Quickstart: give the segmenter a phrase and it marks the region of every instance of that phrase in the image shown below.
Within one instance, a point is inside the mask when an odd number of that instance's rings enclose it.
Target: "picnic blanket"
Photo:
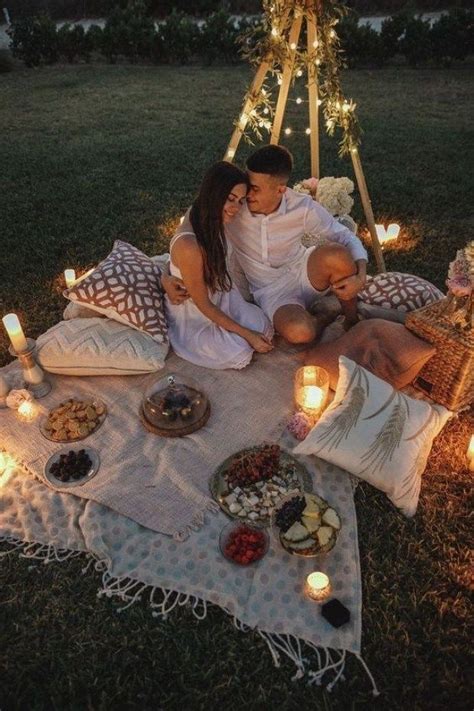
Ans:
[[[199,382],[210,396],[212,411],[208,425],[192,435],[178,440],[165,440],[146,432],[138,420],[138,406],[150,377],[54,378],[54,390],[40,402],[50,407],[68,395],[100,395],[111,411],[101,429],[86,441],[101,451],[101,472],[86,485],[63,494],[46,485],[41,475],[45,460],[59,446],[41,437],[35,424],[21,424],[10,411],[0,411],[0,432],[2,447],[17,460],[0,475],[0,539],[7,543],[7,550],[18,550],[22,555],[52,561],[82,554],[89,556],[89,565],[102,573],[101,594],[119,597],[127,606],[147,594],[155,615],[166,615],[174,606],[191,603],[196,616],[203,616],[210,601],[226,611],[240,630],[255,629],[266,642],[276,665],[283,653],[296,665],[295,677],[319,684],[323,678],[331,686],[342,676],[348,651],[361,660],[361,587],[356,518],[351,477],[345,472],[314,457],[301,459],[313,474],[314,490],[330,502],[341,515],[342,528],[334,551],[313,560],[290,556],[273,537],[266,557],[246,570],[223,559],[217,537],[228,520],[220,510],[203,524],[205,511],[214,504],[208,493],[208,478],[216,466],[233,451],[269,439],[278,440],[292,407],[293,372],[300,363],[295,352],[276,349],[242,372],[208,371],[171,356],[166,371],[185,372]],[[333,594],[351,611],[351,622],[336,630],[319,613],[318,605],[302,594],[306,575],[319,568],[331,578]],[[289,451],[297,443],[286,432],[280,442]],[[14,376],[14,365],[2,370]]]
[[[314,489],[328,500],[341,514],[342,527],[335,549],[329,554],[311,560],[289,555],[272,536],[267,556],[255,565],[243,568],[227,561],[220,552],[218,544],[219,533],[228,520],[222,512],[210,517],[206,525],[182,542],[148,529],[94,501],[53,490],[19,466],[8,467],[0,476],[0,541],[4,542],[2,556],[16,550],[23,556],[48,562],[60,561],[82,553],[90,559],[83,572],[97,570],[103,575],[99,594],[123,600],[122,611],[139,598],[148,599],[154,615],[166,616],[175,607],[190,603],[197,618],[205,617],[207,603],[217,604],[231,616],[237,628],[243,631],[254,630],[264,639],[277,667],[282,655],[289,657],[295,665],[294,679],[304,678],[310,683],[325,683],[331,688],[343,674],[347,652],[354,653],[366,669],[377,693],[374,682],[361,656],[361,584],[356,521],[351,480],[346,472],[312,457],[301,459],[314,475]],[[318,569],[328,573],[334,594],[351,612],[350,622],[339,629],[333,628],[320,614],[319,605],[303,594],[305,576]],[[295,442],[287,436],[281,443],[289,449]]]
[[[216,512],[219,506],[211,499],[208,482],[211,475],[223,460],[240,449],[278,438],[291,412],[293,404],[293,374],[300,363],[294,351],[277,348],[269,354],[257,357],[250,367],[240,371],[216,371],[193,365],[173,354],[167,360],[165,370],[147,376],[79,377],[47,375],[54,384],[50,394],[40,400],[41,405],[48,409],[73,396],[78,398],[99,397],[107,404],[108,414],[103,425],[83,442],[99,451],[101,463],[98,475],[79,486],[67,489],[70,493],[102,504],[153,530],[183,539],[193,530],[203,525],[206,512]],[[211,405],[211,415],[206,425],[198,431],[183,438],[164,438],[149,433],[140,421],[139,410],[146,387],[154,380],[172,372],[192,377],[208,395]],[[37,422],[20,423],[14,410],[0,410],[0,434],[2,445],[34,474],[42,479],[45,465],[50,456],[64,446],[43,437]],[[16,363],[3,372],[17,369]]]

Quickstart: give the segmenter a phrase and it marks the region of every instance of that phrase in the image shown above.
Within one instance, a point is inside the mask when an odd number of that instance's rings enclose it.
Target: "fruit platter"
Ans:
[[[272,524],[276,536],[285,550],[289,553],[306,557],[310,557],[329,552],[335,545],[341,526],[341,520],[335,509],[331,507],[327,501],[315,494],[306,492],[306,493],[289,496],[275,509]]]
[[[298,494],[305,490],[312,490],[312,478],[303,465],[277,444],[265,444],[240,451],[225,460],[211,477],[210,488],[213,498],[217,501],[224,512],[231,517],[259,526],[271,526],[273,510],[288,494]]]
[[[42,418],[39,424],[41,432],[45,438],[55,442],[72,442],[84,439],[97,430],[105,420],[107,413],[106,405],[97,398],[84,399],[70,398],[50,410],[46,416]]]
[[[77,446],[74,448],[65,448],[58,451],[50,457],[45,466],[45,478],[54,486],[62,487],[81,486],[95,476],[99,470],[100,460],[98,452],[92,448],[81,448]]]
[[[262,529],[240,522],[229,522],[223,529],[220,535],[220,549],[225,558],[239,565],[248,565],[257,561],[263,558],[268,550],[269,544],[269,538],[267,533]]]

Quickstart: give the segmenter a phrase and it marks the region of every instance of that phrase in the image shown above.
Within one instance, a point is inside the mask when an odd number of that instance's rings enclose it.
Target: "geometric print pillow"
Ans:
[[[163,298],[160,278],[161,272],[159,266],[134,246],[120,240],[116,240],[111,253],[96,268],[90,275],[72,287],[63,292],[65,297],[90,309],[138,330],[146,332],[158,343],[168,344],[167,325],[163,305]]]
[[[395,272],[379,273],[375,276],[368,276],[365,288],[358,295],[358,299],[364,303],[381,307],[387,309],[393,309],[403,312],[416,310],[444,298],[444,294],[431,283],[415,275]]]

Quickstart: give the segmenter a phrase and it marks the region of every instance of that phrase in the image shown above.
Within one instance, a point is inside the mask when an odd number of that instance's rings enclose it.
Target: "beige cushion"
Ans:
[[[396,309],[400,311],[407,312],[418,309],[442,299],[444,295],[439,289],[429,282],[415,275],[395,272],[389,272],[367,277],[366,287],[357,295],[360,301],[387,309]]]
[[[68,320],[78,318],[98,318],[96,317],[107,318],[102,314],[96,311],[81,305],[80,303],[69,301],[63,313],[63,319]]]
[[[116,321],[97,317],[87,319],[83,318],[61,321],[37,339],[37,353],[38,361],[44,369],[51,372],[69,375],[121,375],[153,372],[163,367],[168,348],[167,344],[159,344],[151,337]]]
[[[135,247],[117,239],[111,253],[96,268],[91,274],[63,293],[65,297],[86,307],[138,330],[144,331],[159,343],[168,343],[166,319],[164,313],[162,292],[160,279],[161,273],[159,266]]]
[[[423,366],[436,351],[435,347],[411,333],[404,325],[380,319],[373,319],[360,322],[341,337],[334,341],[317,345],[306,352],[305,361],[306,365],[318,365],[329,371],[331,388],[336,389],[339,375],[339,357],[342,355],[354,361],[382,379],[399,389],[412,382]]]
[[[416,512],[421,484],[421,479],[433,441],[451,415],[444,407],[413,399],[395,390],[388,384],[347,358],[341,356],[339,365],[340,375],[334,400],[308,435],[293,451],[297,454],[308,455],[313,454],[346,470],[385,492],[390,500],[407,516],[413,516]]]

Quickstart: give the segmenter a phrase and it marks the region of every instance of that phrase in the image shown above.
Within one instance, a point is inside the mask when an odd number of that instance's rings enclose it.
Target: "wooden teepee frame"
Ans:
[[[311,167],[311,175],[319,179],[320,171],[319,148],[319,105],[318,68],[317,63],[311,58],[318,41],[317,2],[313,0],[306,0],[307,52],[307,65]],[[283,22],[287,27],[287,39],[289,50],[282,68],[280,85],[271,132],[270,144],[275,144],[279,142],[288,95],[293,75],[296,52],[303,22],[303,15],[296,11],[294,0],[288,0],[283,15]],[[239,120],[236,125],[223,159],[232,162],[249,120],[250,113],[253,109],[256,97],[260,94],[265,79],[273,64],[273,57],[269,54],[259,66],[246,97]],[[378,271],[386,271],[381,248],[377,235],[371,202],[357,146],[351,146],[350,153],[354,171],[372,243]]]

